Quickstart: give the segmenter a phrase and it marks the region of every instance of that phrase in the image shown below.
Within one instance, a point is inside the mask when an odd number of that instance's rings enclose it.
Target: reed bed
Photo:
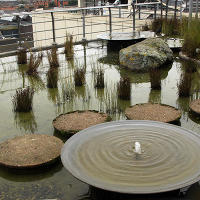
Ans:
[[[181,75],[180,80],[180,81],[177,85],[178,89],[178,93],[180,97],[186,97],[190,96],[191,85],[192,77],[191,73],[185,72]]]
[[[42,61],[43,54],[41,52],[37,54],[39,55],[34,55],[31,51],[30,56],[30,58],[27,65],[28,67],[27,71],[25,72],[29,75],[37,75],[38,73],[38,71],[37,70]]]
[[[58,70],[57,68],[53,68],[53,67],[49,69],[46,76],[47,76],[47,87],[50,88],[57,88],[58,86]]]
[[[105,87],[104,82],[104,69],[103,71],[102,67],[96,67],[98,68],[94,70],[94,84],[96,88],[104,88]]]
[[[121,77],[119,82],[117,86],[118,92],[118,97],[121,99],[128,100],[130,99],[131,87],[130,79],[127,77]]]
[[[66,34],[66,39],[64,48],[64,52],[66,56],[67,60],[68,58],[69,60],[74,58],[74,47],[73,36],[68,34]]]
[[[59,67],[59,63],[57,53],[57,47],[53,47],[50,51],[47,51],[47,57],[49,62],[50,68],[58,68]]]
[[[28,112],[32,110],[32,106],[34,91],[32,88],[28,87],[27,88],[23,88],[19,89],[16,90],[16,94],[12,97],[12,101],[15,113],[16,112]]]
[[[80,86],[84,85],[85,81],[85,69],[83,68],[77,68],[76,70],[75,68],[74,74],[74,78],[75,86]]]
[[[150,76],[151,88],[156,90],[160,90],[161,88],[161,73],[159,69],[155,68],[151,68],[149,71]]]

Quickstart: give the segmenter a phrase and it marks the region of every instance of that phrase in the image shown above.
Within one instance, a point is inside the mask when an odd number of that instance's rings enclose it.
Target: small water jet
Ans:
[[[180,127],[161,122],[137,120],[119,121],[100,124],[81,131],[69,139],[65,144],[61,152],[61,158],[64,165],[70,173],[80,180],[87,183],[92,186],[106,190],[123,193],[138,194],[147,194],[171,191],[187,187],[199,181],[200,165],[200,160],[195,158],[199,155],[200,139],[199,135],[189,130],[184,129]],[[133,148],[133,141],[135,141],[135,148]],[[142,141],[142,149],[140,142],[137,141]]]

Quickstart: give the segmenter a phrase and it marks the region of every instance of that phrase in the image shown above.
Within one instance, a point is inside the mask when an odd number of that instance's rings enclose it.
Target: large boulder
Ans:
[[[136,44],[130,46],[121,50],[120,49],[119,56],[120,64],[133,70],[143,71],[147,71],[151,68],[157,68],[161,66],[167,62],[169,62],[173,60],[173,53],[166,42],[163,39],[159,38],[150,38]]]

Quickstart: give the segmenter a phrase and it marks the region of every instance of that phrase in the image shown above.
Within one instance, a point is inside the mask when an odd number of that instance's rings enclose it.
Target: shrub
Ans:
[[[28,87],[27,88],[23,88],[19,89],[16,90],[16,94],[13,96],[12,100],[14,108],[14,111],[17,112],[28,112],[32,110],[32,103],[34,91],[32,88]]]
[[[118,89],[118,97],[125,100],[129,100],[130,98],[131,87],[130,80],[128,77],[121,77],[117,87]]]

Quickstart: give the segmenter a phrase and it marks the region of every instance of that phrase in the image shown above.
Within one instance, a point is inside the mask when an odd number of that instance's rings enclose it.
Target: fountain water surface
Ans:
[[[200,180],[200,160],[195,158],[199,157],[200,141],[200,137],[195,133],[176,126],[158,122],[148,121],[133,121],[129,120],[127,121],[111,122],[91,127],[80,132],[69,139],[65,144],[62,150],[61,156],[64,166],[76,177],[84,182],[99,188],[124,193],[155,193],[174,190],[182,188],[192,184]],[[133,141],[135,141],[135,149],[133,149]],[[134,156],[136,153],[140,157]]]

